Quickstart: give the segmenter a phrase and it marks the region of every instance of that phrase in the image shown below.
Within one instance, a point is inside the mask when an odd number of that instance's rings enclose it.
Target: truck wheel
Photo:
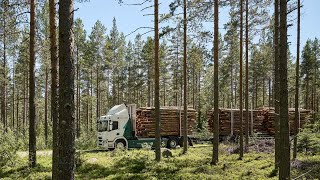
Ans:
[[[118,149],[126,149],[127,147],[126,146],[126,142],[123,140],[117,140],[115,144],[115,148]]]
[[[170,149],[175,149],[176,148],[178,144],[178,140],[175,138],[171,138],[168,140],[167,147]]]

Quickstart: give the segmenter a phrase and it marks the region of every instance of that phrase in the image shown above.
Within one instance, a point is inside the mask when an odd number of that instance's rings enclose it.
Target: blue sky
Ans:
[[[153,27],[152,16],[143,16],[146,14],[152,14],[153,9],[148,9],[141,12],[142,6],[135,6],[119,5],[116,0],[90,0],[90,2],[84,3],[76,3],[74,7],[79,9],[75,12],[75,17],[79,17],[83,20],[85,28],[89,33],[95,22],[99,19],[106,27],[108,33],[110,30],[112,25],[112,21],[114,17],[117,19],[117,25],[120,32],[124,32],[125,35],[140,27]],[[301,40],[302,48],[308,38],[314,39],[316,37],[320,38],[320,0],[302,0],[303,8],[301,11],[302,15],[301,20]],[[296,53],[296,21],[294,21],[294,26],[289,28],[289,41],[292,42],[290,49],[294,56]],[[168,12],[168,8],[169,0],[159,0],[160,6],[160,13]],[[227,21],[228,16],[227,11],[221,10],[220,15],[220,28]],[[132,3],[143,2],[137,0],[124,0],[128,3]],[[130,35],[126,40],[132,40],[137,33]],[[141,30],[140,33],[143,33],[147,30]],[[293,15],[292,19],[295,19],[295,15]],[[154,35],[151,32],[149,35],[150,36]],[[152,3],[147,4],[151,5]]]

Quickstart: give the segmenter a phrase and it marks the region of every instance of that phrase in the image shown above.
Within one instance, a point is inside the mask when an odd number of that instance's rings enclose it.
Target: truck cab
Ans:
[[[108,149],[112,149],[120,146],[124,147],[128,144],[127,139],[124,135],[126,130],[128,131],[128,127],[129,118],[129,114],[127,108],[125,104],[120,104],[122,105],[117,105],[110,109],[108,113],[105,115],[100,117],[97,123],[98,123],[98,146],[101,147]]]

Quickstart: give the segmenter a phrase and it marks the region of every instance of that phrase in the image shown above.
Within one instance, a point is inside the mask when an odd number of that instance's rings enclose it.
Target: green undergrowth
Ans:
[[[160,163],[154,162],[154,151],[145,149],[121,151],[99,152],[89,152],[81,151],[79,157],[78,166],[76,169],[76,179],[169,179],[261,179],[278,179],[273,169],[273,154],[261,153],[256,153],[252,152],[244,156],[243,160],[238,160],[238,154],[228,154],[226,149],[230,146],[224,145],[220,145],[220,150],[219,163],[215,166],[210,165],[212,153],[212,146],[208,145],[200,145],[202,146],[191,147],[186,155],[181,155],[182,148],[173,150],[173,157],[169,158],[163,158]],[[38,156],[38,166],[34,169],[27,168],[27,157],[20,157],[15,167],[8,167],[0,170],[0,179],[51,179],[51,156],[43,154]],[[313,156],[300,154],[299,160],[295,161],[291,171],[293,178],[310,171],[305,178],[316,178],[320,173],[320,155]]]

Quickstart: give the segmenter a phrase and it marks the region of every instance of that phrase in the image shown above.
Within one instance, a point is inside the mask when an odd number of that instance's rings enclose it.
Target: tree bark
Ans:
[[[243,157],[243,86],[242,82],[243,62],[242,60],[243,56],[243,0],[240,0],[240,73],[239,92],[239,101],[240,115],[239,119],[240,125],[240,146],[239,159],[242,159]]]
[[[274,85],[275,87],[274,94],[275,116],[275,170],[279,170],[280,158],[280,122],[279,115],[280,109],[279,111],[280,99],[280,90],[279,83],[280,79],[279,74],[279,0],[275,0],[274,5],[275,16],[274,33],[274,57],[275,71],[274,69],[275,81]]]
[[[280,78],[280,137],[281,155],[281,159],[279,169],[279,179],[290,179],[290,151],[289,134],[288,111],[288,84],[287,80],[288,76],[287,69],[287,16],[287,1],[280,1],[280,41],[279,46],[280,44],[280,50],[279,69],[281,69],[280,74],[279,72]]]
[[[248,67],[249,61],[249,48],[248,44],[249,39],[248,24],[249,23],[248,20],[249,13],[248,12],[248,0],[246,0],[246,36],[245,44],[246,48],[246,65],[245,63],[246,69],[245,71],[246,75],[246,79],[245,101],[246,116],[245,129],[245,149],[247,150],[249,142],[249,102],[248,104],[249,100],[249,71]]]
[[[2,90],[1,107],[1,117],[3,124],[4,129],[6,132],[7,128],[7,111],[6,113],[7,105],[7,96],[6,81],[7,77],[6,70],[6,60],[7,62],[6,55],[6,16],[5,18],[6,13],[3,13],[4,18],[3,19],[3,30],[4,28],[3,35],[3,75]],[[7,6],[5,3],[4,8],[4,12],[6,12],[6,8]]]
[[[50,47],[51,69],[51,110],[52,128],[53,140],[52,144],[53,148],[52,159],[52,176],[53,180],[57,180],[58,178],[58,170],[59,148],[59,129],[58,108],[58,64],[57,45],[56,24],[56,0],[49,0],[49,15],[50,37]]]
[[[159,20],[158,13],[159,15],[158,8],[158,0],[154,0],[154,31],[155,49],[154,53],[155,57],[155,74],[154,72],[155,78],[155,114],[156,124],[155,131],[156,129],[155,135],[156,141],[155,139],[156,161],[158,161],[159,162],[161,158],[161,153],[160,148],[161,144],[160,129],[160,111],[159,92],[159,25]]]
[[[45,117],[44,128],[45,142],[46,147],[48,144],[48,69],[46,66],[45,71]]]
[[[212,160],[211,164],[215,165],[218,163],[219,141],[219,91],[219,64],[219,38],[218,40],[219,32],[219,21],[219,4],[218,0],[215,0],[214,3],[214,132],[213,151]]]
[[[30,55],[29,66],[29,166],[33,168],[34,167],[36,166],[36,123],[35,102],[35,0],[30,0],[30,38],[29,51]]]
[[[183,136],[183,154],[185,154],[187,152],[188,148],[188,139],[187,135],[188,131],[187,124],[187,100],[188,102],[187,95],[187,85],[188,87],[187,80],[187,61],[186,63],[187,57],[187,18],[186,13],[187,15],[186,9],[187,3],[186,5],[186,0],[184,0],[184,5],[183,9],[184,13],[184,49],[183,54],[184,52],[183,59],[184,57],[183,64],[183,81],[184,87],[183,91],[184,97],[183,95],[184,109],[183,124],[184,129]]]
[[[295,133],[294,140],[293,155],[293,159],[296,159],[297,157],[297,137],[299,125],[299,104],[299,77],[300,57],[300,2],[301,4],[300,0],[298,0],[298,12],[297,32],[297,44],[296,69],[295,89]]]
[[[73,55],[74,51],[73,50],[74,47],[72,27],[73,23],[73,12],[74,14],[73,0],[65,0],[59,2],[59,79],[60,83],[59,88],[59,129],[61,130],[59,133],[59,149],[58,174],[57,179],[74,179],[75,161],[75,122],[74,113],[75,109],[74,100],[74,77],[75,73]]]

